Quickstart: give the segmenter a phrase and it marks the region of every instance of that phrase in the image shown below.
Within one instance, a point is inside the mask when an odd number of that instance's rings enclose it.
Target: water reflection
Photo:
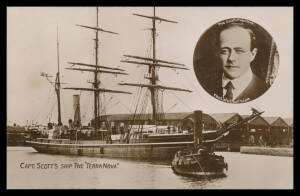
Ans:
[[[278,189],[289,189],[293,188],[293,157],[280,157],[256,155],[251,155],[228,152],[220,153],[225,159],[229,166],[228,172],[226,177],[206,179],[202,177],[183,176],[175,174],[171,168],[170,163],[153,161],[135,160],[77,156],[53,155],[38,153],[29,147],[23,148],[7,147],[7,188],[54,189]],[[29,163],[43,163],[72,164],[76,163],[83,164],[84,167],[80,169],[74,167],[67,169],[20,169],[20,162]],[[85,167],[85,162],[92,164],[101,164],[105,163],[118,165],[113,169],[87,168]]]

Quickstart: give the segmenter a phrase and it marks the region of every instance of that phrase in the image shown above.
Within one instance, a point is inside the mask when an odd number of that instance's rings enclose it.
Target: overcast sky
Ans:
[[[250,107],[256,107],[265,111],[265,115],[270,116],[293,117],[293,9],[288,7],[157,7],[156,12],[158,16],[177,21],[178,24],[157,22],[157,58],[185,64],[191,70],[185,71],[160,68],[159,77],[162,85],[171,86],[193,90],[192,93],[164,91],[164,110],[168,112],[190,112],[194,110],[201,110],[206,113],[231,112],[237,112],[241,114],[250,114]],[[96,22],[96,7],[8,7],[7,12],[7,116],[8,124],[16,123],[22,125],[26,124],[27,120],[45,124],[50,120],[57,123],[56,97],[54,89],[46,79],[40,76],[40,72],[45,72],[54,76],[57,71],[57,59],[56,36],[57,25],[59,32],[61,81],[67,83],[63,87],[88,87],[92,85],[86,81],[92,80],[92,73],[65,70],[69,61],[81,62],[95,64],[94,49],[95,31],[76,26],[76,24],[95,26]],[[250,102],[239,104],[229,104],[217,100],[204,91],[198,82],[193,70],[193,55],[196,44],[201,35],[210,27],[221,20],[235,17],[248,19],[260,25],[272,35],[278,47],[280,61],[278,74],[274,83],[264,95]],[[118,81],[143,83],[143,79],[147,67],[121,63],[122,55],[127,54],[141,56],[151,56],[151,31],[147,30],[152,25],[150,20],[131,15],[135,13],[152,15],[153,7],[99,7],[99,23],[101,28],[119,33],[119,35],[100,33],[100,39],[99,60],[101,65],[119,67],[127,70],[128,76],[101,75],[103,87],[136,93],[138,88],[132,87],[117,86]],[[81,113],[83,123],[87,123],[93,116],[93,94],[89,92],[62,90],[62,120],[65,125],[68,119],[73,118],[72,94],[81,93]],[[134,111],[135,95],[105,94],[106,113],[130,113]]]

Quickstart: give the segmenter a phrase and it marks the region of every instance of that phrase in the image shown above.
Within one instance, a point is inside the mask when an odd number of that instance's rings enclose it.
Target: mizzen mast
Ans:
[[[59,62],[59,47],[58,30],[58,26],[57,28],[57,70],[55,82],[50,81],[49,78],[54,76],[52,76],[47,74],[48,73],[41,72],[41,76],[46,78],[49,82],[50,83],[54,86],[57,97],[58,115],[58,125],[60,126],[62,125],[61,114],[60,96],[60,90],[62,82],[61,84],[60,79],[60,72],[59,67],[60,69]]]
[[[185,89],[170,87],[163,86],[157,84],[158,78],[157,68],[160,67],[166,68],[177,69],[189,70],[190,69],[183,67],[186,65],[178,63],[159,59],[156,58],[156,21],[167,22],[172,23],[176,23],[178,22],[166,19],[156,16],[155,10],[154,6],[153,12],[153,16],[149,16],[138,14],[133,14],[133,15],[141,17],[152,20],[152,46],[153,44],[152,51],[152,58],[143,57],[131,55],[124,55],[124,57],[128,58],[132,58],[136,60],[144,60],[144,62],[135,61],[131,60],[124,60],[120,62],[122,62],[134,64],[145,65],[149,67],[148,71],[149,77],[144,78],[149,79],[150,83],[151,84],[144,84],[122,83],[118,83],[121,85],[136,86],[141,87],[145,87],[149,89],[151,93],[152,115],[152,119],[155,123],[158,119],[157,108],[157,104],[158,100],[156,99],[157,95],[157,89],[172,90],[179,91],[192,92],[192,91]]]
[[[99,32],[101,32],[113,34],[118,35],[118,33],[117,33],[99,28],[98,13],[98,6],[96,9],[96,27],[94,27],[83,25],[75,25],[77,26],[89,29],[95,31],[95,64],[89,64],[77,62],[70,62],[68,63],[72,65],[72,67],[76,65],[79,66],[91,67],[95,69],[72,68],[65,68],[69,70],[93,72],[94,74],[93,88],[86,88],[68,87],[63,89],[65,89],[85,91],[93,91],[94,93],[94,123],[94,128],[97,130],[99,127],[98,119],[99,115],[99,93],[102,92],[117,93],[121,93],[132,94],[129,92],[113,90],[109,89],[99,88],[100,83],[100,79],[98,79],[98,74],[102,73],[109,74],[113,74],[117,75],[119,74],[124,75],[128,75],[122,71],[125,71],[122,69],[99,65],[98,53],[99,51],[98,40],[99,42]]]

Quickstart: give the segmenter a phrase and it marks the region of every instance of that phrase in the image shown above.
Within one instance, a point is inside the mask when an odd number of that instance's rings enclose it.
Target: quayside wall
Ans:
[[[283,147],[279,148],[267,147],[249,146],[241,146],[240,151],[240,153],[250,154],[265,155],[280,156],[284,156],[293,157],[293,148],[285,148]]]

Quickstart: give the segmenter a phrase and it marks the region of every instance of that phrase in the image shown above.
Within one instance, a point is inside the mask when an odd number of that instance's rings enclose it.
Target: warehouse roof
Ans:
[[[284,118],[273,116],[269,116],[267,117],[263,116],[259,116],[249,121],[250,124],[257,125],[270,125],[274,123],[279,126],[281,125],[283,126],[287,124],[287,125],[292,126],[293,124],[293,119],[291,118]],[[148,120],[152,119],[152,114],[147,113],[149,114],[136,115],[132,114],[113,114],[105,115],[101,116],[101,120],[105,118],[110,121],[125,121],[132,120],[135,118],[137,120]],[[203,120],[207,122],[211,122],[213,118],[214,121],[223,123],[231,119],[236,116],[240,117],[244,119],[250,116],[251,115],[240,115],[237,113],[211,113],[209,114],[203,113]],[[164,115],[164,119],[167,120],[181,120],[192,117],[193,113],[191,112],[179,112],[177,113],[165,113]]]
[[[208,114],[215,119],[217,121],[223,123],[229,120],[236,115],[240,115],[236,113],[211,113],[213,114]]]
[[[263,117],[270,125],[276,121],[279,117]]]
[[[274,126],[285,127],[289,126],[287,122],[286,122],[280,117],[264,117],[264,119],[266,119],[269,123],[270,125]]]
[[[293,126],[293,118],[283,118],[283,119],[288,125],[289,126]]]

